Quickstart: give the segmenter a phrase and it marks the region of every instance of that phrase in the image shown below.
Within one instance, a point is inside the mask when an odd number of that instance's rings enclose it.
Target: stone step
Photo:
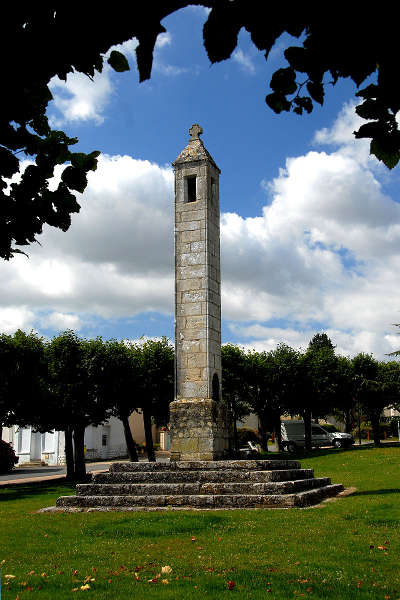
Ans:
[[[226,483],[215,482],[199,483],[132,483],[78,484],[76,490],[78,496],[133,496],[190,495],[232,495],[242,494],[246,495],[287,494],[325,486],[330,484],[330,478],[305,479],[281,482],[255,483],[232,482]]]
[[[159,462],[116,462],[111,464],[110,468],[110,472],[143,472],[174,471],[188,471],[233,470],[246,470],[250,471],[259,470],[266,471],[280,469],[298,469],[301,467],[299,461],[287,460],[221,460],[217,461],[181,461]]]
[[[65,496],[57,499],[57,508],[96,508],[101,510],[107,507],[116,510],[123,510],[127,508],[138,507],[144,508],[151,507],[163,508],[168,506],[172,508],[184,506],[197,509],[229,508],[265,508],[272,507],[277,508],[302,507],[318,503],[327,497],[335,495],[344,489],[339,483],[291,494],[270,494],[264,495],[260,494],[188,495],[159,495],[137,496],[128,495],[116,496]]]
[[[159,471],[125,472],[115,471],[104,473],[97,473],[93,474],[93,483],[99,484],[102,483],[166,483],[221,482],[256,482],[283,481],[305,479],[309,479],[313,477],[313,469],[277,469],[265,471],[258,470],[252,471],[227,469],[216,471],[177,471],[169,470]]]

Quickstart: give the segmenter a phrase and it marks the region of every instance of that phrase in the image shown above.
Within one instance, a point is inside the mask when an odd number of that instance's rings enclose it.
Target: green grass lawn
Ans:
[[[296,598],[385,599],[398,600],[400,596],[399,524],[400,520],[400,447],[386,447],[381,449],[321,450],[302,458],[302,467],[313,467],[317,476],[330,476],[333,481],[358,488],[356,494],[309,509],[193,512],[37,514],[38,508],[54,505],[57,496],[73,493],[73,488],[60,482],[11,486],[0,490],[0,560],[2,572],[2,599],[69,599],[83,596],[88,599],[183,599],[194,598],[287,599]],[[160,571],[167,566],[173,570],[169,573]]]

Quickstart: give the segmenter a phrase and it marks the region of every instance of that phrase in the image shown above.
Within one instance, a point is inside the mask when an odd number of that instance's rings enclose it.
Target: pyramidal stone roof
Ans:
[[[172,164],[174,165],[179,164],[196,161],[207,160],[209,161],[220,171],[213,158],[203,144],[203,143],[199,136],[203,133],[203,129],[198,124],[194,124],[189,130],[191,137],[188,144],[181,152],[177,158]]]

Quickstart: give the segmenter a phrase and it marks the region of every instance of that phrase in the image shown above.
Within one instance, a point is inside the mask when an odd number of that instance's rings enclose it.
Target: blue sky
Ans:
[[[92,81],[79,74],[70,75],[66,84],[55,79],[51,83],[54,100],[47,111],[53,124],[80,140],[76,150],[101,150],[98,170],[90,175],[88,188],[79,200],[82,207],[67,234],[46,228],[37,246],[31,247],[29,260],[22,256],[0,265],[0,281],[4,290],[0,302],[0,329],[9,333],[20,327],[49,337],[69,327],[84,335],[135,339],[141,336],[173,336],[173,177],[171,163],[187,144],[189,127],[197,121],[204,128],[203,141],[221,170],[221,235],[223,342],[231,341],[249,348],[270,349],[280,342],[303,348],[317,331],[327,331],[340,353],[372,352],[379,358],[400,346],[400,339],[392,324],[399,321],[398,285],[400,236],[399,171],[390,172],[368,154],[368,143],[354,140],[351,132],[359,126],[354,109],[354,84],[348,80],[328,88],[325,105],[302,117],[292,114],[276,115],[264,104],[272,73],[283,64],[284,40],[278,40],[267,63],[242,30],[238,47],[230,60],[211,66],[202,45],[202,28],[207,11],[191,6],[163,21],[168,33],[159,35],[151,80],[140,85],[134,58],[135,40],[122,44],[132,70],[118,75],[107,68]]]

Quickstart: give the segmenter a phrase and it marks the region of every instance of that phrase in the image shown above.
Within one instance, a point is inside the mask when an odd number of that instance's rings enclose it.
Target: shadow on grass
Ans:
[[[8,501],[19,500],[30,497],[51,493],[60,493],[60,486],[66,491],[70,490],[72,494],[75,490],[75,485],[80,482],[68,480],[65,478],[61,478],[54,481],[45,481],[31,482],[28,484],[12,484],[5,486],[0,489],[0,501]]]
[[[400,493],[400,488],[394,488],[392,489],[385,489],[371,490],[357,491],[352,494],[354,496],[378,495],[393,494],[395,494]]]

